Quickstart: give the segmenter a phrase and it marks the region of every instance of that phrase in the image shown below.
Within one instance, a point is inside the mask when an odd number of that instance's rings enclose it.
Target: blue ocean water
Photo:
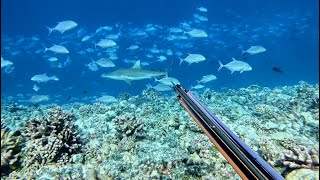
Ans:
[[[170,81],[179,82],[183,88],[191,89],[193,95],[255,152],[283,177],[298,176],[308,179],[318,179],[319,157],[319,0],[272,0],[266,1],[238,0],[135,0],[90,0],[47,1],[39,0],[1,0],[1,175],[1,179],[213,179],[241,179],[215,146],[200,128],[194,114],[189,115],[177,100]],[[204,128],[217,129],[215,125],[208,125]]]
[[[122,93],[139,94],[145,89],[147,84],[156,85],[153,79],[138,80],[129,85],[125,82],[101,77],[102,73],[109,73],[118,69],[131,67],[136,60],[150,64],[142,68],[155,70],[168,71],[168,75],[178,79],[185,88],[194,87],[203,75],[214,74],[218,79],[203,85],[209,88],[219,91],[235,88],[247,87],[253,84],[270,87],[292,85],[302,81],[313,83],[319,82],[319,58],[318,47],[319,34],[318,23],[319,13],[317,0],[303,1],[299,0],[289,1],[255,1],[251,0],[239,1],[234,0],[220,1],[171,1],[167,0],[159,1],[149,1],[145,0],[133,1],[120,0],[116,1],[79,1],[75,0],[67,1],[47,1],[33,0],[29,1],[5,0],[1,2],[1,56],[6,60],[10,60],[13,64],[10,69],[1,68],[1,90],[2,96],[12,96],[18,99],[27,100],[33,95],[50,95],[51,99],[62,103],[70,100],[80,101],[88,97],[100,97],[102,93],[115,96]],[[119,38],[113,40],[117,43],[115,67],[109,68],[101,68],[97,71],[91,71],[86,65],[103,57],[108,58],[110,54],[103,52],[109,48],[94,47],[99,40],[111,34],[118,34]],[[224,67],[218,73],[219,61],[226,65],[233,58],[249,63],[253,70],[241,73],[237,72],[232,73]],[[169,28],[180,28],[185,32],[195,28],[204,30],[209,36],[205,38],[197,38],[188,36],[184,33],[174,35],[174,40],[168,40],[171,34]],[[78,26],[64,33],[54,32],[49,36],[47,27],[53,27],[63,20],[73,20]],[[188,65],[185,61],[179,66],[180,58],[185,58],[189,53],[200,54],[206,57],[205,61]],[[44,51],[44,46],[49,47],[54,44],[63,44],[70,52],[67,56]],[[56,75],[60,81],[51,81],[44,83],[38,83],[30,80],[35,75],[45,73],[49,76]],[[242,51],[257,45],[262,46],[267,50],[262,53],[250,55],[246,54],[241,55]],[[98,28],[104,26],[111,26],[113,31],[95,32]],[[131,44],[138,44],[140,49],[132,51],[126,50]],[[59,62],[50,63],[47,59],[54,56],[59,58]],[[86,35],[92,36],[90,42],[80,41]],[[148,35],[141,37],[135,36],[136,31],[144,32]],[[167,60],[163,62],[156,61],[160,55],[166,56]],[[208,21],[200,21],[197,16],[207,17]],[[199,11],[198,7],[205,7],[209,11],[205,12]],[[145,27],[155,27],[154,31],[147,31]],[[40,88],[39,92],[32,89],[35,84]],[[152,53],[151,48],[156,48],[160,53]],[[65,63],[69,55],[72,63]],[[280,68],[282,72],[273,71],[273,68]],[[174,55],[165,54],[170,49]],[[54,63],[60,63],[60,67],[55,67]],[[187,39],[178,39],[185,35]],[[94,52],[86,51],[90,47]],[[154,56],[148,59],[147,54]],[[79,55],[82,50],[86,52]]]

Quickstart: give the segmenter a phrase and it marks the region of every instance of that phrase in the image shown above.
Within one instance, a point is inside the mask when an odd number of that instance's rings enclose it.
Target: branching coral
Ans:
[[[258,152],[263,158],[263,159],[267,161],[267,163],[273,167],[277,166],[281,164],[281,161],[278,159],[281,159],[282,155],[281,153],[278,153],[278,147],[271,141],[269,141],[265,139],[261,139],[259,142],[258,147]]]
[[[83,105],[79,107],[79,114],[83,117],[87,117],[85,118],[89,117],[99,114],[104,114],[109,111],[114,110],[115,110],[115,107],[113,106],[106,106],[103,104],[99,103],[95,103],[91,105]]]
[[[146,127],[142,121],[136,118],[136,117],[134,114],[126,113],[125,114],[117,116],[116,117],[112,119],[112,121],[115,125],[115,129],[117,130],[117,137],[121,139],[125,137],[132,136],[134,136],[138,138],[142,138],[145,136],[146,128]]]
[[[135,145],[136,145],[135,138],[136,137],[130,136],[129,137],[125,137],[120,141],[118,145],[118,149],[122,151],[128,151],[132,149],[134,149]]]
[[[63,113],[60,107],[58,107],[48,114],[48,117],[42,117],[37,119],[33,119],[25,125],[21,134],[26,137],[27,141],[26,146],[24,150],[27,156],[24,162],[25,166],[29,166],[34,163],[43,165],[50,162],[64,162],[68,161],[70,155],[79,152],[81,149],[81,144],[74,125],[72,124],[73,116],[69,114]]]
[[[8,169],[9,170],[12,168],[10,166],[14,164],[14,163],[18,161],[20,154],[22,138],[21,136],[15,136],[15,132],[12,131],[10,132],[4,129],[1,129],[1,173],[4,174],[8,173]]]
[[[258,115],[263,116],[261,115],[265,115],[269,113],[270,113],[271,109],[269,105],[263,104],[259,104],[255,106],[255,113]]]
[[[288,150],[288,152],[286,153],[284,153],[283,165],[287,166],[290,169],[304,168],[313,169],[319,169],[319,153],[316,151],[310,148],[308,148],[304,146],[299,146],[292,149],[293,150]]]
[[[142,93],[142,97],[147,100],[155,100],[159,98],[160,97],[160,93],[156,91],[152,90],[144,90]]]

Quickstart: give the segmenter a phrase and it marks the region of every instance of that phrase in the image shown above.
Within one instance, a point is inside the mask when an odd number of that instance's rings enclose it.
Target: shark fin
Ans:
[[[49,37],[52,32],[53,30],[54,29],[47,26],[45,26],[49,31],[48,35]]]
[[[140,64],[140,60],[136,61],[136,63],[131,67],[135,69],[141,68]]]
[[[146,85],[147,89],[148,90],[154,88],[149,84]]]
[[[131,82],[131,80],[123,80],[129,85],[133,84]]]

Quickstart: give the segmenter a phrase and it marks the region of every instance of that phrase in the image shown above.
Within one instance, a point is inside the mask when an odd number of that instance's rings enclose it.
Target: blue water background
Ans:
[[[132,22],[134,26],[141,28],[150,23],[162,25],[166,28],[171,27],[178,27],[180,22],[193,20],[193,14],[197,13],[197,7],[203,6],[208,9],[207,16],[209,21],[205,23],[208,27],[212,24],[225,24],[231,27],[238,27],[237,32],[245,32],[245,25],[260,27],[267,23],[276,25],[282,23],[287,30],[279,37],[263,36],[263,33],[268,33],[267,29],[259,31],[260,39],[254,44],[250,43],[250,34],[245,36],[242,42],[233,41],[233,37],[226,34],[212,38],[204,46],[202,40],[196,40],[192,52],[182,51],[185,57],[187,53],[200,53],[207,57],[207,61],[189,65],[183,62],[179,67],[179,58],[175,56],[168,57],[168,61],[164,63],[155,63],[145,68],[165,70],[174,62],[169,75],[178,79],[184,87],[189,88],[197,84],[196,80],[200,80],[203,75],[214,74],[219,78],[215,81],[205,85],[217,91],[233,88],[246,87],[253,84],[271,87],[297,84],[301,80],[311,83],[319,83],[319,56],[318,1],[288,0],[257,1],[251,0],[200,1],[186,0],[175,1],[169,0],[159,0],[155,1],[143,0],[134,1],[122,0],[113,1],[101,0],[86,1],[78,0],[61,1],[63,0],[49,1],[31,0],[27,1],[15,0],[2,0],[1,5],[1,34],[13,38],[21,36],[29,37],[37,34],[42,40],[48,36],[48,31],[45,26],[55,26],[58,21],[70,19],[78,23],[77,29],[84,27],[89,33],[93,32],[100,26],[119,24],[126,26],[128,22]],[[41,55],[37,54],[13,56],[2,51],[1,55],[13,61],[15,68],[13,72],[9,74],[1,73],[1,95],[34,94],[43,94],[69,96],[81,98],[87,96],[99,96],[104,93],[116,96],[120,93],[127,92],[135,95],[141,93],[146,84],[153,83],[153,80],[136,81],[130,86],[124,82],[101,78],[102,71],[94,72],[88,71],[84,65],[90,62],[90,56],[85,56],[74,53],[70,55],[72,61],[71,65],[62,69],[50,68]],[[262,45],[268,50],[263,53],[250,56],[245,60],[253,67],[253,71],[240,73],[236,72],[232,74],[225,68],[218,72],[218,60],[224,63],[230,62],[232,57],[241,59],[239,44],[246,49],[252,45]],[[58,76],[60,80],[56,82],[51,82],[40,84],[41,88],[39,92],[32,91],[32,87],[35,83],[29,79],[34,75],[44,73]],[[131,66],[120,61],[124,58],[120,54],[116,64],[116,68],[105,70],[105,72],[110,72],[118,68],[125,68]],[[216,48],[215,43],[220,40],[228,42],[225,48]],[[120,48],[125,48],[131,44],[122,39],[119,44]],[[160,49],[168,47],[174,51],[169,42],[167,44],[157,44]],[[284,72],[280,74],[271,70],[275,66],[280,67]],[[150,39],[144,42],[144,46],[152,46],[154,42]],[[143,57],[142,54],[134,54],[128,59],[133,59],[134,56]],[[275,18],[278,13],[286,18]],[[307,24],[306,28],[301,27],[301,22]],[[84,90],[88,90],[88,94],[83,94]],[[181,42],[186,44],[189,40]],[[210,30],[205,29],[210,35]],[[84,49],[89,48],[85,44]],[[196,46],[201,43],[201,47]]]

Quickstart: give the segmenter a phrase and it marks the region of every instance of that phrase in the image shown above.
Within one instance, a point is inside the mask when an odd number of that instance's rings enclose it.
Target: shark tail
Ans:
[[[180,35],[180,39],[181,38],[186,34],[188,33],[185,31],[184,30],[182,35]]]
[[[180,60],[179,67],[181,64],[184,60],[183,59],[179,57]]]
[[[159,81],[155,76],[154,79],[155,81],[153,82],[158,82]]]
[[[58,77],[54,75],[54,76],[51,77],[52,80],[58,81],[60,79]]]
[[[47,26],[45,26],[49,31],[48,35],[49,37],[52,32],[53,30],[54,29]]]
[[[166,68],[166,77],[168,77],[169,71],[170,73],[173,66],[174,61],[172,61],[169,67],[168,68],[167,70]]]
[[[220,65],[218,69],[218,73],[224,65],[219,61],[219,65]]]
[[[41,45],[45,48],[44,49],[43,53],[45,53],[48,49],[45,45]]]
[[[182,35],[180,36],[183,36],[188,33],[184,30]]]

